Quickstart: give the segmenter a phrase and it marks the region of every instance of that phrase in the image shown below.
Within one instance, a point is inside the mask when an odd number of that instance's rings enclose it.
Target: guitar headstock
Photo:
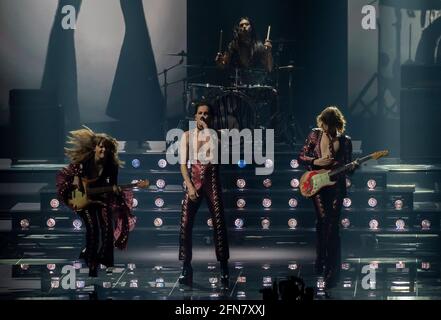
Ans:
[[[143,180],[140,180],[135,183],[136,187],[141,189],[144,188],[148,188],[150,184],[149,180],[147,179]]]
[[[372,159],[377,160],[380,158],[384,157],[389,155],[389,151],[388,150],[384,150],[382,151],[378,151],[373,153],[372,155]]]

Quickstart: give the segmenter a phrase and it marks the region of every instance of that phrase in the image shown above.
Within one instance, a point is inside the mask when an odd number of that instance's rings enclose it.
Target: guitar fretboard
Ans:
[[[369,160],[373,157],[373,154],[371,154],[364,157],[358,159],[352,162],[333,170],[329,173],[329,176],[332,177],[346,171],[350,170],[353,165],[357,162],[360,164]]]

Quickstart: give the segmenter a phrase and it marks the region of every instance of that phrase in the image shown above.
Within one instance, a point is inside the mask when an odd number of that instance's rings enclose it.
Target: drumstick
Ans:
[[[219,45],[219,49],[218,52],[222,52],[222,48],[223,36],[223,30],[221,30],[220,33]]]
[[[269,24],[267,34],[266,41],[269,41],[270,39],[270,35],[271,27]]]

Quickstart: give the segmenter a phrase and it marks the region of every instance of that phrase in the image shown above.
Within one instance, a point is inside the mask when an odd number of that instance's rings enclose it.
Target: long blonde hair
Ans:
[[[78,164],[90,160],[95,155],[95,147],[102,142],[104,145],[109,155],[107,160],[118,166],[122,166],[123,162],[118,159],[118,143],[116,139],[104,133],[96,133],[84,125],[83,128],[78,130],[70,131],[67,142],[70,147],[66,147],[64,148],[66,156],[70,159],[72,163]]]
[[[326,108],[316,117],[317,125],[319,128],[323,129],[323,124],[329,125],[327,126],[330,127],[336,128],[338,134],[342,134],[345,132],[346,120],[339,108],[335,106],[330,106]]]

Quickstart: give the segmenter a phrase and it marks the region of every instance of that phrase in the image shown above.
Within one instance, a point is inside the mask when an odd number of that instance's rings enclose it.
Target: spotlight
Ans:
[[[269,159],[266,159],[265,162],[265,166],[266,168],[270,168],[273,167],[273,160]]]
[[[29,264],[20,264],[20,268],[23,270],[25,270],[25,271],[29,269],[30,265],[29,267]]]
[[[298,269],[298,265],[296,264],[289,264],[288,267],[288,269],[293,270],[297,270]]]
[[[424,219],[423,221],[422,219],[421,226],[423,230],[429,230],[431,228],[431,224],[430,220]]]
[[[29,227],[30,223],[28,219],[24,219],[20,220],[20,225],[22,229],[27,229]]]
[[[60,278],[54,278],[56,279],[51,279],[51,287],[52,289],[56,289],[59,288],[60,284],[60,281],[58,279]]]
[[[262,267],[262,269],[267,270],[269,270],[271,266],[269,265],[271,264],[263,264]]]
[[[370,264],[370,269],[378,269],[379,265],[379,263],[375,261],[372,261]]]
[[[133,168],[139,168],[141,163],[139,159],[133,159],[131,163]]]
[[[243,199],[241,198],[237,200],[236,204],[238,208],[244,208],[246,205],[246,201]]]
[[[74,269],[77,270],[81,269],[82,267],[82,263],[80,262],[74,262],[73,265]]]
[[[344,198],[343,201],[343,206],[347,208],[349,208],[352,204],[352,202],[350,198]]]
[[[136,264],[132,263],[128,263],[128,266],[127,264],[128,269],[132,271],[136,268]]]
[[[295,198],[291,198],[289,201],[289,206],[292,208],[296,208],[298,205],[298,200]]]
[[[347,218],[345,218],[341,220],[342,227],[343,226],[346,230],[346,228],[350,227],[350,220]]]
[[[290,182],[291,187],[294,188],[298,188],[300,183],[299,184],[299,180],[295,178],[293,178]]]
[[[367,181],[367,185],[369,189],[370,190],[374,190],[376,188],[377,184],[376,180],[372,179],[371,179]]]
[[[49,218],[46,222],[47,227],[50,228],[54,228],[56,224],[56,222],[54,218]]]
[[[166,184],[165,180],[161,179],[159,179],[156,181],[156,185],[158,189],[162,189],[165,188]]]
[[[244,276],[238,276],[237,278],[237,282],[240,283],[246,283],[246,277]]]
[[[350,263],[342,263],[341,268],[341,269],[346,271],[349,270],[350,270]]]
[[[236,228],[239,229],[243,228],[244,223],[243,219],[239,218],[237,218],[234,223]]]
[[[82,226],[82,221],[80,219],[77,219],[73,220],[72,224],[75,230],[80,230]]]
[[[244,160],[239,160],[237,164],[239,168],[245,168],[246,166],[246,161]]]
[[[297,159],[294,159],[290,161],[290,164],[291,168],[295,169],[299,167],[299,164]]]
[[[270,208],[272,204],[272,203],[271,199],[267,198],[264,198],[262,201],[262,206],[266,208]]]
[[[161,168],[165,168],[167,165],[167,161],[164,159],[160,159],[158,162],[158,166]]]
[[[135,198],[133,198],[132,201],[132,207],[135,208],[139,205],[137,204],[139,204],[137,199]]]
[[[298,223],[296,219],[292,218],[288,220],[288,225],[290,229],[295,229],[297,227]]]
[[[369,197],[368,204],[369,206],[373,208],[375,208],[377,205],[377,200],[375,198],[371,197],[370,199]]]
[[[132,288],[138,288],[138,280],[136,279],[132,279],[131,278],[129,287]]]
[[[271,286],[272,284],[272,277],[270,276],[266,276],[264,277],[263,278],[263,286]]]
[[[405,267],[405,263],[402,261],[398,261],[396,264],[396,269],[404,269]]]
[[[164,279],[162,278],[157,278],[155,281],[155,287],[159,288],[163,288],[165,285]]]
[[[431,266],[430,262],[422,262],[421,265],[421,269],[425,270],[429,270]]]
[[[270,188],[272,186],[272,182],[271,179],[267,178],[265,180],[264,178],[263,184],[265,188]]]
[[[85,281],[83,280],[77,280],[76,283],[76,288],[84,288],[85,286]]]
[[[237,294],[237,298],[246,298],[246,293],[243,291],[238,291]]]
[[[241,189],[245,188],[246,184],[246,183],[245,179],[237,179],[236,183],[237,187]]]
[[[52,199],[50,202],[50,204],[51,208],[55,209],[59,207],[60,204],[58,199]]]
[[[56,264],[47,264],[47,269],[51,271],[52,271],[56,269]]]
[[[399,219],[395,221],[397,222],[395,223],[397,231],[398,230],[404,230],[405,226],[405,221],[403,219]]]
[[[349,188],[351,187],[352,183],[350,179],[346,177],[346,187]]]
[[[155,227],[161,227],[163,224],[163,220],[160,218],[155,218],[154,223]]]
[[[213,286],[215,286],[218,282],[218,278],[216,277],[210,277],[209,279],[209,283]]]
[[[395,209],[399,210],[402,209],[404,204],[402,200],[400,199],[399,199],[395,201],[394,204]]]
[[[377,230],[379,226],[379,222],[375,219],[371,219],[373,220],[370,220],[369,224],[369,228],[372,230]]]
[[[161,198],[157,198],[156,197],[155,202],[156,207],[161,208],[164,206],[164,200]]]
[[[264,218],[261,222],[262,228],[265,229],[269,229],[270,225],[270,220],[268,218]]]
[[[102,287],[107,289],[112,287],[112,286],[111,282],[105,281],[107,282],[103,282]]]
[[[214,226],[213,225],[212,218],[210,218],[207,220],[207,224],[210,228]]]
[[[323,290],[325,287],[325,282],[323,278],[319,278],[317,281],[317,287],[319,290]]]

